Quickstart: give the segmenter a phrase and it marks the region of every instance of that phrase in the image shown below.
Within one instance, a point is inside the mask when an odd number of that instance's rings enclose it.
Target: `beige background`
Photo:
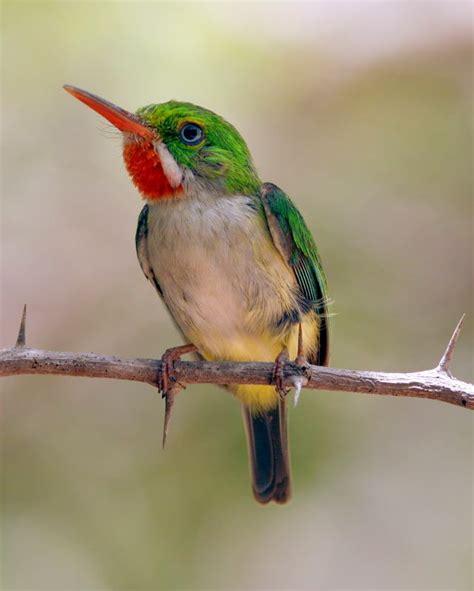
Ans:
[[[472,53],[469,2],[342,2],[263,4],[8,2],[2,4],[2,165],[2,346],[13,344],[23,302],[29,305],[28,340],[31,345],[51,349],[153,357],[180,341],[164,308],[143,277],[134,252],[135,223],[141,203],[123,168],[119,137],[96,116],[61,90],[62,83],[76,84],[130,109],[172,98],[192,101],[217,111],[233,122],[247,139],[263,179],[277,183],[297,202],[315,236],[327,271],[334,305],[332,364],[339,367],[410,371],[435,365],[462,311],[469,315],[452,367],[457,376],[470,379],[472,192]],[[434,402],[308,391],[290,417],[295,493],[291,506],[261,508],[252,500],[239,408],[230,395],[216,388],[190,387],[178,400],[167,451],[160,450],[163,404],[151,388],[133,383],[23,376],[2,382],[2,576],[5,589],[83,590],[226,589],[469,589],[472,582],[472,419],[466,411]]]

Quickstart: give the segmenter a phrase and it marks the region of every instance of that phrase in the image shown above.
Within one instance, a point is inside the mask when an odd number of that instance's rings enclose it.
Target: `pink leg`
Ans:
[[[303,333],[302,324],[300,321],[299,325],[298,338],[298,345],[297,356],[295,360],[296,365],[300,367],[304,367],[308,365],[307,359],[304,354]]]

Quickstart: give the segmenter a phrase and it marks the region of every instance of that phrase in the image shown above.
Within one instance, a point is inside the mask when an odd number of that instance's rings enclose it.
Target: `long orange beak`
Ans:
[[[139,135],[144,138],[149,140],[157,138],[157,134],[150,128],[137,116],[93,94],[73,86],[68,85],[64,85],[64,89],[73,96],[97,112],[111,123],[122,132],[127,132]]]

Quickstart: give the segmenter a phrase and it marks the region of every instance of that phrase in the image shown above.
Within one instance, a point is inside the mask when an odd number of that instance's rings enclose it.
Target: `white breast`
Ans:
[[[150,204],[148,218],[148,253],[151,266],[163,292],[165,300],[174,318],[186,336],[200,348],[222,358],[223,343],[232,343],[235,348],[240,340],[245,348],[253,334],[261,333],[261,326],[275,321],[289,305],[282,291],[282,284],[288,286],[284,291],[290,293],[294,277],[275,248],[263,221],[247,197],[234,196],[221,198],[201,196],[201,198],[171,200]]]

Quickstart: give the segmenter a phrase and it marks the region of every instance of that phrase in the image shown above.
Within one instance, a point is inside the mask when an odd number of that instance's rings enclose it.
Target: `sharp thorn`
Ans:
[[[18,334],[15,346],[16,348],[25,347],[26,345],[26,305],[25,303],[23,310],[20,325]]]
[[[464,313],[458,323],[452,335],[445,351],[438,365],[437,370],[445,373],[449,373],[449,369],[453,353],[461,330],[466,314]]]
[[[168,431],[174,399],[173,395],[169,393],[164,394],[165,402],[165,407],[164,422],[163,429],[162,444],[162,448],[164,451],[166,443]]]
[[[163,397],[165,398],[165,409],[163,431],[162,444],[162,448],[165,448],[171,416],[175,397],[183,387],[178,384],[174,384],[168,391],[163,393]]]
[[[296,377],[295,379],[294,377],[294,407],[296,407],[298,403],[304,383],[304,379],[300,377]]]

